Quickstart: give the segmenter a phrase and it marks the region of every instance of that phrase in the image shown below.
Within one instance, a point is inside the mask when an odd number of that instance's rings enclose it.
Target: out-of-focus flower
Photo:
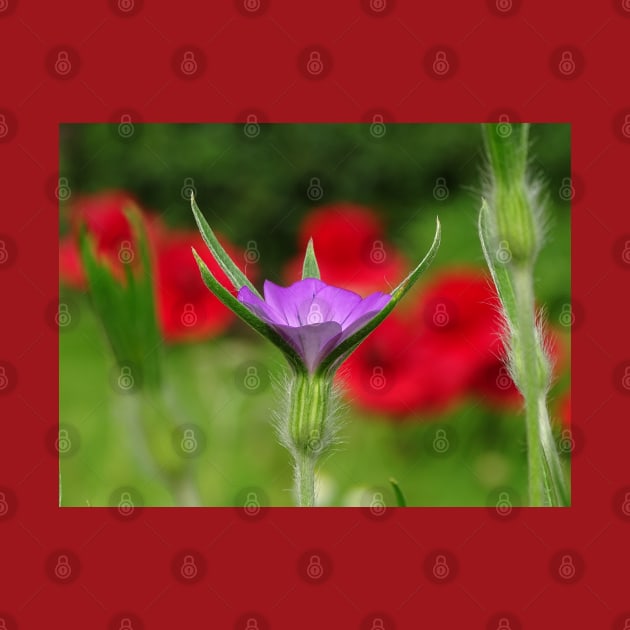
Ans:
[[[361,407],[401,417],[444,412],[467,396],[475,396],[488,406],[514,412],[522,406],[522,399],[504,364],[504,349],[501,337],[502,325],[496,292],[485,274],[475,269],[455,267],[438,273],[424,287],[410,311],[393,313],[348,359],[346,380],[351,398]],[[564,362],[560,338],[551,330],[545,330],[545,342],[558,372]]]
[[[300,226],[299,237],[300,249],[305,249],[311,236],[317,252],[317,258],[322,278],[336,286],[341,286],[365,295],[388,286],[395,286],[403,277],[407,268],[405,260],[384,237],[384,227],[378,215],[371,209],[360,205],[344,203],[323,206],[309,213]],[[288,264],[285,275],[288,281],[293,282],[301,278],[302,257],[297,257]]]
[[[523,398],[510,376],[504,360],[505,354],[503,343],[500,342],[497,349],[488,355],[487,361],[478,370],[471,385],[471,392],[478,397],[487,405],[498,410],[519,411],[524,403]],[[554,374],[560,374],[564,368],[566,359],[561,337],[552,329],[544,327],[545,343],[549,356],[552,361]]]
[[[223,332],[233,319],[233,314],[206,289],[193,256],[192,247],[202,252],[205,261],[223,285],[231,286],[216,262],[203,246],[203,242],[197,231],[174,230],[167,228],[157,216],[139,209],[143,226],[146,231],[152,260],[157,313],[162,335],[167,341],[198,340]],[[82,229],[86,229],[94,243],[96,255],[102,263],[108,266],[116,277],[124,279],[124,264],[135,265],[139,258],[132,228],[125,214],[125,209],[130,206],[140,208],[132,196],[121,190],[80,197],[70,208],[71,233],[61,240],[59,252],[60,279],[66,285],[81,289],[86,288],[87,282],[82,264],[79,246],[79,236]],[[239,260],[244,260],[241,252],[223,240],[225,248]],[[249,271],[253,278],[256,273],[255,265],[249,264]]]
[[[73,235],[69,235],[60,239],[59,248],[59,276],[62,283],[71,287],[82,290],[86,288],[86,278],[83,269],[78,245]]]
[[[213,336],[224,331],[234,318],[233,313],[220,302],[205,286],[192,253],[193,246],[221,284],[231,290],[231,284],[204,244],[202,239],[197,231],[173,231],[162,235],[158,241],[157,254],[157,279],[156,286],[160,322],[165,340],[174,341],[189,339],[198,340]],[[222,245],[234,260],[244,260],[242,252],[221,237]],[[251,277],[255,277],[255,266],[250,264],[247,269]]]
[[[348,359],[342,378],[348,390],[349,398],[360,407],[400,417],[411,416],[423,413],[440,413],[456,402],[464,394],[467,384],[461,377],[461,369],[451,369],[458,358],[441,352],[434,336],[421,329],[405,314],[398,314],[393,312],[381,325]]]
[[[501,368],[501,323],[497,309],[496,295],[486,276],[475,269],[455,268],[437,274],[424,288],[410,312],[387,320],[349,360],[348,383],[352,397],[363,407],[402,416],[426,413],[442,412],[456,403],[473,390],[480,394],[488,376],[488,371]],[[507,371],[501,385],[508,392],[515,390]],[[496,375],[492,374],[492,380],[496,387]]]
[[[558,415],[564,426],[569,427],[571,426],[571,392],[569,389],[562,397],[559,402],[558,407]]]
[[[86,279],[81,264],[79,249],[79,236],[82,229],[86,229],[94,241],[97,255],[108,265],[116,275],[123,277],[123,266],[127,263],[133,264],[137,259],[136,245],[133,237],[132,230],[124,210],[129,207],[139,208],[138,204],[132,196],[122,190],[82,196],[71,206],[69,219],[72,232],[60,241],[59,272],[61,281],[69,286],[81,289],[86,287]],[[143,222],[148,234],[150,244],[152,244],[162,228],[161,223],[157,217],[142,213]]]

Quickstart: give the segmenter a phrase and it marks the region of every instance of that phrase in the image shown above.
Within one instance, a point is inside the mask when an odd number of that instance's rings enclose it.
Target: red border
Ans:
[[[247,627],[247,618],[255,619],[259,628],[371,628],[376,614],[387,630],[432,623],[432,627],[500,628],[504,617],[512,628],[623,627],[628,600],[624,576],[630,561],[627,539],[630,517],[622,511],[629,481],[627,469],[627,427],[620,422],[628,394],[622,382],[629,356],[624,341],[629,308],[618,299],[630,270],[622,251],[630,239],[625,210],[627,191],[621,185],[630,144],[623,127],[630,105],[622,64],[628,53],[629,2],[608,0],[587,10],[565,0],[549,10],[549,2],[512,0],[436,5],[429,15],[409,0],[297,3],[288,0],[223,2],[200,9],[188,0],[177,3],[132,1],[40,3],[2,0],[0,6],[2,81],[0,104],[0,170],[4,199],[0,229],[9,259],[1,267],[0,357],[10,384],[0,393],[0,486],[6,503],[0,502],[0,614],[9,630],[51,624],[66,628],[119,628],[125,615],[133,628]],[[504,521],[483,509],[408,509],[379,522],[356,510],[274,510],[251,522],[230,509],[144,511],[139,517],[123,522],[106,509],[57,509],[57,461],[45,438],[57,421],[57,334],[45,315],[57,294],[57,212],[55,195],[58,123],[109,120],[124,107],[135,111],[143,121],[233,121],[254,110],[270,121],[359,121],[380,110],[388,121],[481,121],[509,111],[519,120],[572,122],[574,131],[573,290],[575,308],[573,417],[578,448],[574,454],[574,508],[550,511],[522,510]],[[182,585],[171,573],[173,558],[191,548],[203,556],[206,569],[198,581]],[[442,584],[432,580],[430,568],[439,552],[450,558],[452,572]],[[52,579],[51,565],[65,551],[74,574],[66,584]],[[312,584],[305,575],[305,560],[315,552],[323,557],[324,579]],[[191,77],[176,70],[185,50],[195,50],[200,64]],[[570,555],[576,574],[566,580],[556,571],[563,555]],[[66,51],[72,68],[64,78],[54,72],[60,51]],[[325,67],[316,78],[304,68],[314,50]],[[446,53],[448,71],[436,77],[432,63],[440,50]],[[568,50],[574,63],[564,75],[558,68]]]

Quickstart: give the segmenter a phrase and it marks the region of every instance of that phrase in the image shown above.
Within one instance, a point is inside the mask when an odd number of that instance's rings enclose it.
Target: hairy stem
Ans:
[[[534,294],[531,268],[523,267],[513,268],[512,274],[518,319],[516,328],[518,337],[513,349],[517,356],[514,357],[518,372],[518,378],[520,389],[525,401],[526,428],[528,452],[528,475],[529,501],[531,506],[542,506],[548,503],[545,496],[545,460],[541,439],[539,415],[542,406],[546,410],[546,389],[541,377],[538,358],[538,344],[536,328]]]
[[[287,400],[286,413],[278,419],[278,432],[281,441],[292,455],[294,464],[294,492],[297,505],[304,507],[314,507],[316,495],[315,488],[316,483],[315,474],[316,467],[322,456],[333,445],[338,425],[336,413],[338,396],[331,378],[323,375],[298,373],[294,371],[288,378],[286,385]]]
[[[296,501],[299,507],[314,507],[315,503],[315,468],[316,462],[314,458],[307,454],[302,453],[295,456],[295,485]]]

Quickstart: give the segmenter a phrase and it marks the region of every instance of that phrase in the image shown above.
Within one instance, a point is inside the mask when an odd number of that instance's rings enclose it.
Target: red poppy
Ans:
[[[141,211],[141,216],[147,233],[155,271],[155,289],[158,317],[164,338],[169,341],[189,339],[199,340],[222,332],[234,318],[231,311],[223,306],[204,285],[191,250],[193,245],[220,282],[231,289],[229,282],[210,254],[197,231],[176,231],[167,229],[158,217]],[[114,273],[123,277],[123,263],[138,260],[133,232],[124,212],[126,207],[138,204],[125,192],[115,191],[80,198],[72,207],[70,219],[72,232],[60,242],[59,261],[61,278],[64,283],[77,288],[86,288],[86,282],[78,246],[78,236],[84,224],[94,240],[97,253],[105,264],[109,265]],[[241,253],[224,240],[224,247],[233,258],[244,260]],[[250,278],[255,270],[250,263],[247,270]]]
[[[451,353],[441,351],[439,341],[425,328],[417,326],[414,320],[394,312],[368,337],[348,359],[342,377],[348,389],[350,398],[361,407],[402,417],[418,414],[443,412],[458,400],[465,393],[467,382],[462,379],[462,371],[458,365],[459,358]]]
[[[71,233],[60,242],[59,263],[59,272],[61,280],[67,285],[82,289],[86,287],[86,279],[81,264],[79,249],[79,236],[84,226],[94,240],[96,251],[103,261],[111,267],[114,273],[122,275],[123,263],[136,260],[136,250],[131,226],[125,214],[126,207],[140,208],[134,198],[126,192],[112,191],[93,195],[87,195],[80,198],[71,206],[70,213]],[[141,213],[150,241],[153,241],[161,229],[160,222],[157,217]]]
[[[309,213],[301,224],[299,234],[299,244],[301,253],[305,250],[309,238],[313,238],[315,250],[322,278],[327,283],[353,290],[365,295],[376,290],[387,290],[387,286],[395,286],[403,277],[407,266],[403,258],[384,238],[384,228],[380,219],[373,210],[356,204],[340,203],[323,206]],[[301,254],[287,265],[286,276],[289,283],[301,278],[303,255]]]
[[[563,395],[558,404],[558,415],[562,423],[566,427],[571,427],[571,391],[569,390]]]
[[[78,245],[73,235],[68,235],[60,240],[59,249],[59,275],[60,279],[65,285],[82,290],[86,288],[86,278],[82,266],[81,258]]]
[[[425,286],[416,303],[407,314],[393,314],[370,336],[348,361],[351,372],[348,382],[353,396],[365,407],[400,415],[443,411],[471,392],[482,393],[493,369],[501,369],[501,322],[496,294],[487,277],[479,271],[468,268],[455,268],[439,273]],[[510,395],[520,397],[506,371],[500,379],[492,372],[492,384],[505,399]],[[373,373],[377,376],[376,383],[383,386],[375,391]],[[382,374],[385,380],[377,378]]]
[[[188,339],[197,340],[215,335],[225,330],[233,319],[233,314],[206,288],[191,250],[193,246],[220,283],[231,290],[232,286],[210,253],[198,232],[194,231],[174,231],[165,235],[160,239],[157,254],[157,284],[158,310],[164,337],[171,342]],[[244,260],[243,253],[224,240],[220,239],[227,252],[233,260]],[[252,278],[252,267],[248,265],[248,276]]]
[[[500,342],[499,351],[488,356],[488,360],[478,371],[471,385],[471,391],[482,399],[485,403],[494,408],[517,411],[523,406],[523,397],[514,384],[505,365],[504,358],[505,354],[502,341]],[[566,358],[560,336],[553,330],[544,326],[544,335],[547,351],[551,358],[553,374],[559,374],[564,368]]]

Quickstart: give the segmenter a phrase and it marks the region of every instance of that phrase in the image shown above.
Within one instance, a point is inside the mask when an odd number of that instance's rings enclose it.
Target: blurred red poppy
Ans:
[[[394,312],[363,342],[347,361],[340,377],[347,386],[350,399],[360,407],[401,417],[411,416],[424,413],[439,413],[444,411],[458,400],[464,393],[466,383],[462,381],[461,372],[457,364],[458,359],[450,354],[441,352],[436,337],[417,327],[413,320]]]
[[[80,197],[70,208],[70,219],[71,233],[60,241],[59,272],[61,281],[66,285],[81,289],[86,288],[86,279],[81,264],[79,248],[79,238],[81,230],[85,227],[94,240],[97,255],[110,266],[113,272],[122,277],[124,263],[132,263],[136,258],[136,249],[131,227],[125,214],[127,207],[139,209],[139,205],[131,195],[122,191],[113,191]],[[140,210],[150,243],[154,241],[162,227],[159,219]]]
[[[488,358],[487,362],[478,372],[471,386],[471,391],[478,396],[491,407],[516,411],[522,407],[523,397],[514,384],[503,361],[504,354],[502,342],[499,352]],[[552,368],[554,375],[561,373],[565,366],[566,357],[561,338],[554,330],[545,326],[544,331],[545,342],[552,364]]]
[[[558,411],[557,415],[558,415],[564,426],[569,427],[571,426],[571,392],[569,389],[562,397],[559,402],[557,407]]]
[[[363,343],[348,361],[351,376],[348,380],[352,395],[365,407],[400,415],[441,412],[462,398],[469,390],[477,374],[500,348],[500,324],[495,293],[485,276],[476,270],[465,268],[456,268],[436,275],[425,287],[408,313],[393,314]],[[374,379],[382,374],[383,379]],[[375,382],[383,387],[374,387]]]
[[[207,288],[202,279],[196,262],[191,251],[192,246],[206,263],[219,282],[232,291],[232,286],[204,243],[198,231],[173,231],[160,238],[157,253],[157,290],[159,314],[165,339],[171,341],[186,340],[198,340],[213,336],[225,330],[234,318],[233,313],[220,302]],[[218,236],[223,246],[234,261],[245,260],[242,252]],[[255,278],[255,270],[250,262],[247,271],[249,279]],[[244,270],[244,264],[240,267]]]
[[[301,278],[303,253],[309,240],[312,236],[322,279],[330,284],[353,290],[363,295],[378,290],[386,290],[390,286],[395,286],[403,277],[407,268],[404,258],[384,239],[384,227],[378,215],[371,209],[360,205],[345,203],[339,203],[323,206],[309,213],[300,226],[299,237],[300,254],[288,264],[285,274],[288,282],[293,282]]]
[[[163,336],[167,341],[198,340],[215,335],[225,330],[233,318],[233,313],[217,300],[204,285],[191,250],[193,245],[220,282],[231,289],[231,285],[209,252],[197,231],[181,231],[168,229],[157,216],[140,210],[154,263],[156,304]],[[86,279],[82,266],[78,243],[80,231],[84,225],[94,240],[97,253],[105,264],[109,265],[114,273],[123,277],[123,265],[137,260],[135,242],[131,227],[124,213],[126,206],[139,206],[129,194],[118,190],[80,198],[70,209],[71,234],[61,240],[59,252],[60,280],[67,285],[82,289],[86,287]],[[245,261],[242,253],[222,239],[223,245],[233,259]],[[249,263],[247,271],[250,278],[255,277],[256,266]]]
[[[436,274],[425,287],[407,314],[393,314],[363,343],[348,361],[350,375],[348,381],[352,396],[364,407],[403,416],[444,411],[470,393],[481,395],[493,403],[506,404],[511,407],[520,403],[520,396],[502,363],[501,320],[496,293],[487,276],[478,270],[467,268],[454,268]]]

